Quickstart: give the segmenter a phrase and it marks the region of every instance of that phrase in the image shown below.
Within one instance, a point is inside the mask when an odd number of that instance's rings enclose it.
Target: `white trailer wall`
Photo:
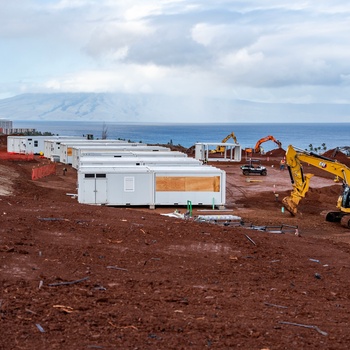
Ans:
[[[78,202],[86,204],[97,204],[122,206],[131,205],[143,205],[154,206],[154,176],[152,171],[146,167],[132,167],[119,167],[115,168],[111,167],[104,168],[98,167],[87,167],[81,168],[78,172]]]
[[[187,159],[187,155],[184,153],[176,151],[167,152],[159,151],[149,151],[143,150],[137,151],[118,151],[112,150],[114,151],[103,153],[105,152],[93,152],[87,151],[83,149],[79,149],[73,148],[72,165],[73,168],[78,169],[81,162],[88,158],[94,159],[98,158],[112,160],[116,160],[124,158],[128,158],[132,157],[136,159],[139,158],[150,158],[157,157],[157,159],[162,158],[178,158]]]
[[[25,137],[17,136],[8,136],[7,139],[7,152],[10,153],[21,153],[21,148],[22,150],[21,144],[25,143]]]
[[[95,146],[99,147],[111,145],[132,145],[135,143],[130,143],[120,140],[98,140],[78,139],[75,139],[67,141],[66,140],[52,141],[51,140],[45,141],[45,147],[44,156],[47,158],[51,158],[52,156],[56,156],[61,157],[61,144],[63,144],[67,147],[73,147],[73,145],[80,145]]]
[[[107,155],[111,155],[121,157],[126,152],[154,152],[153,155],[160,153],[172,153],[169,148],[161,146],[153,146],[141,144],[128,144],[125,146],[114,146],[116,145],[106,147],[92,146],[88,146],[76,145],[72,147],[72,156],[71,163],[74,168],[76,168],[79,166],[79,162],[82,155],[100,155],[98,156]]]
[[[44,156],[49,159],[51,159],[52,156],[58,156],[59,158],[60,152],[60,147],[62,140],[45,140],[44,143]],[[74,139],[70,139],[69,141],[73,142],[77,141],[78,142],[82,142],[87,139],[83,138],[76,138]]]
[[[78,199],[79,203],[124,206],[147,205],[153,208],[157,205],[163,206],[186,205],[190,202],[192,205],[217,206],[221,208],[225,205],[226,197],[226,173],[223,171],[214,167],[203,165],[204,166],[186,167],[153,167],[149,166],[133,167],[127,167],[123,166],[117,167],[80,167],[78,171]]]
[[[204,164],[202,162],[193,158],[177,157],[171,157],[171,152],[167,152],[168,157],[142,157],[141,153],[138,157],[133,156],[123,157],[97,157],[99,156],[91,157],[82,157],[79,164],[77,169],[80,167],[92,166],[96,167],[113,166],[129,165],[138,166],[177,166],[200,166]]]
[[[102,149],[114,149],[114,148],[123,150],[123,148],[127,150],[132,147],[148,147],[147,145],[134,143],[127,143],[118,141],[118,142],[95,143],[94,142],[88,143],[85,142],[81,143],[75,142],[71,143],[67,142],[62,142],[60,148],[60,162],[67,164],[72,164],[73,148],[74,147],[78,148],[91,147]]]
[[[7,152],[13,153],[19,153],[30,154],[32,153],[37,154],[44,153],[44,140],[67,140],[71,138],[75,138],[77,137],[65,136],[8,136]]]

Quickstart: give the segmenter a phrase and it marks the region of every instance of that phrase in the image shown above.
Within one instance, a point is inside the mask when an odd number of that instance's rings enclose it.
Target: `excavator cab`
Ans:
[[[344,183],[343,195],[342,193],[341,200],[341,207],[344,208],[350,208],[350,187],[345,184]]]

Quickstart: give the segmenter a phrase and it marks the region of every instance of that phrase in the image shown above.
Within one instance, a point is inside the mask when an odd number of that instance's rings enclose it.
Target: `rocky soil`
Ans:
[[[76,193],[76,172],[71,168],[63,175],[63,165],[58,165],[56,174],[37,181],[31,181],[31,168],[48,161],[38,158],[30,162],[0,160],[0,349],[284,349],[346,349],[350,341],[349,325],[350,321],[350,231],[337,224],[325,222],[323,216],[325,211],[334,209],[341,187],[328,174],[306,167],[305,172],[315,172],[309,193],[299,206],[300,213],[296,218],[282,211],[281,199],[291,191],[288,172],[279,170],[278,164],[282,154],[275,152],[260,158],[268,170],[268,176],[243,176],[237,163],[215,162],[215,166],[225,169],[227,176],[227,211],[214,211],[210,208],[195,208],[189,219],[176,218],[162,214],[184,213],[187,208],[116,208],[81,205],[69,194]],[[240,221],[198,222],[197,215],[233,215],[241,217]],[[344,163],[349,160],[338,153]]]

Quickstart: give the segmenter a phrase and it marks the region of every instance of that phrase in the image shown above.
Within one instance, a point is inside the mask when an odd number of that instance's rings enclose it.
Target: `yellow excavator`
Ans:
[[[237,139],[234,133],[232,132],[224,138],[221,142],[222,143],[226,143],[231,137],[234,141],[234,142],[238,144]],[[224,146],[218,146],[214,149],[209,151],[211,152],[209,153],[224,153],[226,149],[226,147]]]
[[[302,162],[306,163],[334,175],[336,181],[342,180],[343,184],[343,190],[337,201],[337,211],[331,211],[327,213],[325,219],[330,222],[340,222],[342,227],[350,228],[350,190],[349,186],[350,176],[350,170],[347,166],[336,161],[317,154],[296,148],[289,144],[286,154],[286,162],[289,172],[293,188],[291,194],[283,199],[282,202],[287,210],[293,215],[297,215],[297,207],[301,199],[304,198],[309,188],[310,180],[313,174],[304,174],[303,171]]]

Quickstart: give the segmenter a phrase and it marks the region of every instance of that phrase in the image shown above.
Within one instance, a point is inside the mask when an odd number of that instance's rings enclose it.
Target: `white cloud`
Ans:
[[[183,96],[203,98],[208,97],[220,97],[221,87],[212,93],[213,87],[216,85],[215,78],[211,73],[203,73],[201,70],[195,71],[190,67],[163,67],[152,64],[144,65],[120,63],[115,70],[89,70],[71,74],[58,78],[50,79],[39,85],[32,87],[41,92],[47,90],[51,92],[117,92],[133,94],[145,93],[162,94],[168,96]]]
[[[141,4],[133,6],[126,10],[124,16],[126,21],[132,21],[144,18],[153,15],[160,15],[161,13],[161,6],[155,4],[151,4],[147,3],[149,4]]]
[[[84,48],[87,53],[93,57],[100,58],[104,56],[110,57],[111,53],[118,53],[117,55],[119,59],[127,57],[130,46],[136,43],[140,40],[146,40],[146,37],[153,33],[154,29],[149,26],[145,23],[141,21],[134,21],[132,22],[119,22],[115,23],[111,22],[96,26],[96,27],[91,34],[89,41]]]
[[[98,2],[97,2],[93,0],[61,0],[57,2],[55,3],[53,3],[52,8],[57,10],[72,9],[80,8],[92,5],[98,5]]]
[[[209,0],[205,1],[191,0],[141,0],[18,0],[8,1],[0,0],[1,7],[0,48],[2,55],[0,94],[4,95],[35,91],[77,91],[145,93],[207,97],[233,98],[264,102],[349,102],[350,50],[348,43],[350,23],[350,3],[342,0],[312,2],[305,0],[298,0],[288,3],[277,0],[256,1]]]

